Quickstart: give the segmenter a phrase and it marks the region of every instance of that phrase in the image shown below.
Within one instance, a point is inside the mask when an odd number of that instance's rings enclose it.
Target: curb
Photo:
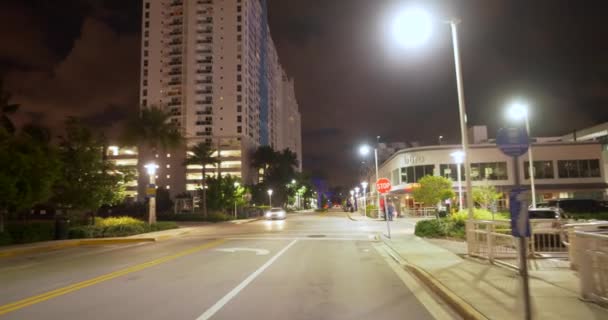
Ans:
[[[402,267],[413,274],[423,283],[450,306],[454,311],[464,319],[481,320],[489,320],[486,316],[481,313],[470,304],[458,296],[429,273],[423,269],[415,265],[408,262],[404,262]],[[404,261],[407,261],[401,257],[396,250],[393,249],[390,244],[389,245],[383,237],[382,239],[384,244]]]
[[[260,220],[260,218],[251,218],[253,219],[249,219],[233,220],[229,221],[230,223],[240,225],[238,224],[243,224],[252,223],[252,222]]]
[[[184,231],[177,234],[167,235],[163,235],[155,237],[111,238],[103,238],[81,239],[67,240],[60,243],[51,243],[46,245],[36,246],[25,248],[17,248],[5,250],[0,250],[0,258],[5,258],[28,254],[45,252],[75,247],[84,246],[106,245],[119,244],[124,244],[147,243],[163,241],[175,237],[184,235],[190,233],[190,231]]]

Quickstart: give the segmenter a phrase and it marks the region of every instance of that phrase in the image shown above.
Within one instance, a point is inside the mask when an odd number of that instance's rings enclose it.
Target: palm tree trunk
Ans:
[[[206,171],[205,164],[203,164],[202,169],[202,176],[201,180],[202,194],[203,210],[203,214],[206,218],[207,215],[207,211],[206,194],[206,180],[205,182]]]

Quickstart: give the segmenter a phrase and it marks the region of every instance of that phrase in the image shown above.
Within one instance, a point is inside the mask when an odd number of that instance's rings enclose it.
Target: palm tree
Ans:
[[[252,166],[257,170],[262,169],[265,177],[267,177],[269,169],[275,164],[278,156],[277,152],[273,150],[271,146],[259,146],[256,150],[252,158]]]
[[[182,145],[184,138],[180,132],[179,127],[169,121],[171,115],[160,108],[155,106],[151,106],[142,108],[138,116],[129,120],[123,134],[123,140],[126,144],[133,145],[147,145],[155,154],[159,148],[166,149],[176,148]]]
[[[15,113],[19,109],[19,104],[10,103],[10,101],[12,96],[10,92],[4,91],[3,82],[0,78],[0,126],[5,129],[8,133],[13,134],[16,129],[14,125],[9,116]]]
[[[211,148],[209,144],[202,142],[200,142],[189,149],[188,157],[185,162],[185,165],[201,165],[202,167],[201,171],[202,175],[201,180],[202,195],[203,211],[203,215],[206,216],[207,214],[206,187],[206,165],[212,164],[216,164],[218,162],[217,158],[211,156],[216,151]]]

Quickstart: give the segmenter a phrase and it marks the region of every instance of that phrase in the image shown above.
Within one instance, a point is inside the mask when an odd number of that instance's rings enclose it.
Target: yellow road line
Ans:
[[[45,293],[20,300],[15,302],[0,306],[0,315],[4,314],[35,304],[63,295],[112,279],[158,265],[199,251],[216,246],[226,241],[225,239],[220,239],[195,247],[179,252],[175,254],[157,259],[119,270],[84,281],[50,291]]]

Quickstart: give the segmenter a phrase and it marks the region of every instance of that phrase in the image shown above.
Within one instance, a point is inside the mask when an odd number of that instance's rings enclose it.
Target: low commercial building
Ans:
[[[608,123],[597,127],[598,131],[606,130],[604,134],[594,134],[583,130],[585,139],[573,139],[571,135],[548,139],[537,138],[532,144],[534,172],[537,202],[543,202],[551,199],[566,198],[608,199],[608,135]],[[422,206],[411,197],[411,193],[420,179],[426,175],[444,176],[454,181],[454,190],[458,190],[457,164],[451,154],[461,149],[461,145],[436,145],[401,149],[380,165],[379,176],[391,179],[392,187],[389,195],[401,209]],[[515,174],[514,159],[503,154],[492,140],[480,141],[474,138],[470,141],[479,142],[470,146],[471,177],[473,186],[490,185],[507,194],[515,185]],[[528,153],[517,158],[519,180],[523,186],[530,186],[530,180],[528,169]],[[464,167],[461,171],[461,180],[464,197],[466,198]],[[505,202],[508,197],[504,196],[498,203],[498,207],[507,207]],[[371,183],[371,195],[375,195],[375,185]]]

